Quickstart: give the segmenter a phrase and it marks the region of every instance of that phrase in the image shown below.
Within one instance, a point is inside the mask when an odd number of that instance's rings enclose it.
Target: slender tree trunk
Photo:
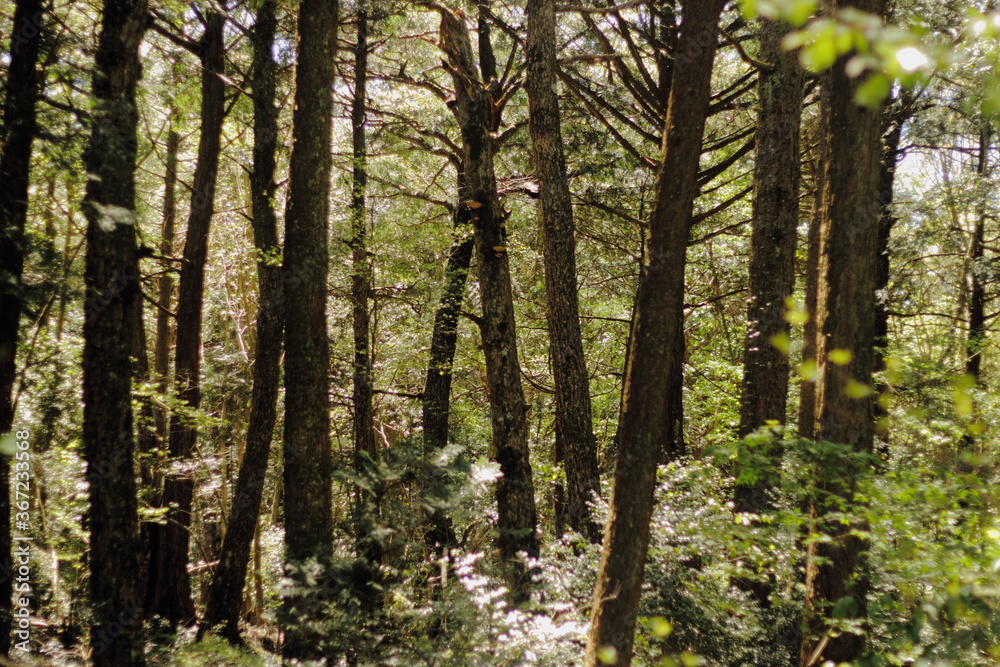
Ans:
[[[965,371],[978,385],[981,375],[982,355],[986,334],[986,321],[985,306],[986,302],[985,287],[988,269],[984,264],[985,230],[986,214],[982,211],[986,207],[981,204],[970,240],[968,254],[970,267],[966,280],[969,296],[968,314],[969,330],[966,347],[966,360]],[[988,175],[988,158],[991,135],[991,127],[986,121],[980,133],[980,142],[976,173],[982,183]]]
[[[140,548],[134,464],[134,441],[131,404],[132,376],[130,355],[135,323],[134,311],[141,297],[136,256],[134,175],[137,149],[136,89],[141,70],[138,49],[148,20],[146,0],[105,0],[93,82],[95,102],[91,137],[85,160],[88,175],[87,190],[82,208],[88,222],[85,268],[86,299],[84,307],[83,395],[84,409],[83,439],[90,499],[87,522],[90,533],[89,563],[91,600],[94,609],[90,643],[94,666],[143,665],[142,614],[140,607]]]
[[[422,398],[422,424],[425,456],[430,456],[448,445],[452,368],[457,345],[458,323],[464,298],[465,283],[469,272],[474,243],[467,214],[460,205],[454,216],[454,236],[445,269],[444,289],[435,316],[430,349],[430,356]],[[424,535],[426,544],[437,552],[439,558],[443,556],[446,549],[457,545],[457,539],[449,519],[442,509],[437,508],[430,510],[429,525]],[[432,479],[426,491],[431,505],[445,494],[443,474]],[[460,178],[459,192],[463,191]]]
[[[600,528],[592,518],[589,504],[601,491],[593,432],[589,384],[580,330],[573,212],[562,144],[560,115],[557,95],[555,13],[554,0],[530,0],[527,5],[528,18],[526,87],[529,99],[529,116],[536,175],[540,183],[539,212],[543,234],[547,314],[556,403],[556,460],[564,467],[567,488],[564,518],[557,517],[557,525],[566,525],[593,542],[600,541]]]
[[[367,478],[374,486],[371,491],[360,486],[356,489],[355,532],[358,556],[365,561],[366,580],[360,584],[359,593],[370,610],[378,605],[379,593],[371,584],[377,582],[382,549],[374,533],[379,514],[378,499],[379,481],[373,477],[378,457],[374,432],[373,369],[371,342],[372,270],[367,247],[366,207],[367,173],[367,139],[366,130],[367,98],[368,18],[366,4],[363,0],[358,9],[354,69],[354,93],[351,110],[353,166],[352,176],[351,227],[352,272],[351,283],[354,346],[353,391],[354,419],[354,463],[356,473]]]
[[[786,317],[786,301],[794,290],[800,178],[800,125],[802,110],[804,73],[795,54],[784,50],[780,43],[790,26],[765,19],[761,31],[761,58],[772,66],[760,74],[754,185],[752,231],[749,282],[748,328],[744,345],[744,372],[741,397],[739,436],[744,438],[769,422],[785,423],[787,416],[787,399],[789,379],[789,360],[787,354],[772,343],[774,337],[791,334]],[[757,514],[774,510],[773,485],[766,471],[762,471],[755,482],[735,485],[733,510]],[[739,579],[735,583],[749,592],[762,608],[769,607],[770,582]],[[766,452],[775,471],[780,467],[781,450],[775,446]]]
[[[319,603],[321,592],[307,582],[306,562],[313,561],[328,567],[332,557],[331,451],[329,437],[329,351],[326,312],[328,261],[328,225],[331,155],[332,94],[339,11],[337,0],[302,0],[298,22],[298,50],[293,128],[283,273],[287,321],[296,323],[286,327],[284,460],[285,540],[286,575],[307,593],[285,598],[282,610],[285,632],[284,656],[288,659],[316,659],[322,657],[323,638],[314,625],[322,615]]]
[[[903,126],[912,113],[912,97],[905,92],[893,99],[883,112],[883,125],[881,132],[883,146],[879,167],[878,196],[879,213],[875,283],[876,299],[875,324],[875,371],[885,370],[885,356],[889,341],[888,334],[888,293],[890,270],[889,246],[892,230],[898,220],[893,211],[894,184],[897,165],[900,157],[900,147]],[[875,403],[876,431],[880,438],[880,454],[884,461],[888,459],[888,411],[881,401]],[[876,389],[880,396],[888,389],[881,381]]]
[[[710,93],[710,83],[716,44],[716,27],[724,2],[720,0],[685,2],[663,138],[664,152],[658,169],[654,202],[636,300],[628,364],[623,388],[624,396],[609,517],[594,596],[586,660],[588,667],[599,665],[598,651],[615,652],[617,665],[630,665],[652,514],[657,462],[669,436],[667,384],[663,382],[683,360],[676,356],[676,339],[682,333],[677,321],[683,317],[685,255],[694,200],[698,194],[697,175],[702,138]]]
[[[157,388],[160,393],[166,393],[169,387],[169,369],[172,332],[170,313],[173,300],[174,281],[171,273],[168,269],[158,280],[156,331],[156,339],[154,353],[154,374],[157,379]],[[177,156],[179,149],[179,135],[172,126],[168,132],[166,152],[166,171],[164,189],[162,237],[160,247],[160,256],[169,258],[173,252],[176,217]],[[158,438],[161,445],[166,445],[168,436],[168,423],[166,411],[158,407],[154,413]],[[157,481],[150,479],[149,484],[154,487]]]
[[[803,368],[818,368],[819,303],[818,299],[820,268],[820,257],[822,249],[821,225],[822,219],[822,205],[826,183],[824,166],[827,160],[827,145],[822,139],[827,123],[827,112],[825,105],[821,105],[819,112],[819,131],[820,138],[815,161],[815,189],[813,197],[813,209],[810,216],[807,235],[807,254],[804,287],[806,312],[810,315],[803,328],[803,343],[802,354]],[[816,408],[817,392],[816,373],[811,373],[802,379],[800,387],[800,401],[797,419],[799,438],[814,439],[816,429]]]
[[[821,140],[825,143],[824,187],[820,204],[822,243],[817,310],[820,316],[818,355],[821,376],[818,385],[816,438],[849,446],[854,452],[871,453],[874,433],[872,387],[875,357],[875,275],[877,262],[879,161],[881,152],[879,111],[857,105],[853,98],[860,81],[849,78],[843,69],[847,58],[841,58],[827,74],[822,98],[827,120]],[[828,632],[829,606],[846,597],[854,600],[848,616],[865,619],[867,583],[863,570],[865,545],[850,526],[822,520],[827,513],[851,508],[859,469],[846,459],[838,469],[825,468],[816,483],[819,495],[812,500],[810,511],[826,539],[809,541],[806,577],[806,627],[803,637],[800,660],[804,666],[825,661],[850,662],[862,656],[864,636],[845,632],[833,636]],[[882,16],[885,0],[857,0],[840,4]],[[851,357],[845,364],[842,352],[839,360],[829,358],[832,352],[846,351]]]
[[[180,400],[189,408],[197,409],[200,404],[201,331],[205,268],[219,161],[225,100],[224,65],[224,35],[225,15],[207,11],[205,31],[198,48],[202,67],[201,91],[202,97],[198,159],[193,181],[191,205],[179,282],[177,313],[177,341],[175,353],[175,382]],[[170,474],[165,477],[161,507],[169,507],[166,523],[158,525],[152,540],[151,566],[147,602],[147,614],[161,617],[171,625],[191,625],[196,621],[188,571],[191,513],[194,491],[194,480],[187,474]],[[169,456],[175,460],[191,459],[198,430],[188,418],[174,414],[169,427]]]
[[[275,261],[280,252],[273,199],[276,186],[274,179],[278,134],[277,111],[275,107],[276,67],[272,54],[276,29],[276,0],[265,0],[259,7],[252,33],[253,53],[251,77],[254,123],[253,169],[250,177],[252,223],[255,246],[258,255],[257,268],[259,300],[257,315],[257,342],[253,367],[253,385],[246,445],[236,483],[218,565],[211,580],[202,630],[225,623],[224,634],[231,643],[240,642],[239,621],[252,543],[257,529],[268,461],[274,430],[279,387],[283,316],[281,268]]]
[[[22,308],[21,282],[24,264],[24,231],[27,217],[30,168],[32,145],[36,129],[36,103],[39,93],[38,65],[43,12],[42,0],[20,0],[15,4],[6,82],[2,124],[0,128],[0,436],[12,430],[14,417],[13,388],[17,376],[15,363],[19,334],[19,320]],[[11,611],[12,583],[9,457],[0,457],[0,584],[0,656],[7,656],[10,650],[12,622]]]
[[[506,216],[498,197],[493,161],[493,147],[490,132],[494,119],[491,110],[494,101],[488,89],[494,88],[480,78],[473,60],[468,31],[461,18],[438,6],[441,17],[441,46],[448,60],[456,91],[455,111],[462,133],[465,187],[458,206],[468,212],[473,224],[483,314],[480,323],[492,416],[491,458],[499,463],[502,477],[497,481],[498,543],[513,604],[521,604],[529,598],[532,577],[520,556],[522,552],[533,558],[539,554],[536,532],[537,519],[527,437],[526,408],[521,384],[504,220]]]
[[[772,66],[760,74],[755,166],[751,250],[749,274],[750,288],[747,332],[744,347],[744,372],[741,396],[739,436],[743,438],[771,421],[783,424],[786,420],[789,368],[788,355],[770,342],[774,337],[791,333],[786,317],[786,300],[794,289],[796,240],[798,222],[800,168],[799,139],[802,108],[804,75],[795,54],[784,50],[780,44],[789,26],[765,19],[761,32],[761,58]],[[735,510],[739,512],[758,512],[772,509],[769,483],[737,485],[735,492]]]

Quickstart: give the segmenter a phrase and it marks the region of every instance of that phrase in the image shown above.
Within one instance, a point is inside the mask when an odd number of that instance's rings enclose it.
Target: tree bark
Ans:
[[[819,131],[820,139],[815,160],[815,190],[807,234],[807,255],[804,280],[805,308],[809,318],[803,328],[803,341],[802,356],[803,368],[810,364],[818,370],[818,322],[820,318],[818,294],[819,290],[820,260],[822,245],[821,231],[822,205],[825,182],[826,143],[821,139],[826,125],[826,108],[821,104],[819,112]],[[817,390],[816,373],[810,377],[803,377],[800,386],[800,400],[797,418],[798,426],[799,438],[814,439],[816,429],[816,408]]]
[[[177,340],[175,352],[175,382],[179,399],[189,408],[198,409],[200,402],[201,327],[205,269],[220,153],[225,102],[224,63],[224,34],[225,16],[216,12],[206,12],[204,33],[198,48],[202,67],[201,90],[201,121],[197,163],[192,186],[192,196],[178,290],[177,321]],[[151,568],[147,591],[147,613],[151,616],[159,616],[171,626],[193,624],[196,620],[188,571],[191,513],[194,491],[194,480],[187,474],[168,474],[165,479],[160,507],[169,507],[166,523],[157,525],[153,532],[150,557]],[[191,459],[197,435],[196,427],[187,417],[173,415],[169,428],[169,457],[175,461]]]
[[[318,607],[320,591],[308,584],[303,566],[310,560],[327,567],[332,557],[331,451],[329,437],[329,350],[326,315],[329,193],[330,188],[332,95],[339,11],[337,0],[302,0],[298,22],[298,54],[291,158],[283,273],[287,321],[296,323],[286,327],[285,383],[284,474],[286,576],[309,592],[285,599],[282,610],[285,629],[283,652],[286,659],[316,659],[322,657],[323,636],[313,628],[321,611]]]
[[[22,279],[24,264],[24,231],[27,218],[32,145],[36,130],[36,104],[39,94],[40,79],[38,65],[42,33],[43,3],[39,0],[20,0],[15,4],[6,82],[2,124],[0,128],[0,436],[12,431],[14,414],[13,389],[16,378],[16,357],[19,335],[19,320],[22,309]],[[13,588],[11,547],[9,458],[3,455],[0,459],[0,584],[0,657],[9,655],[12,628],[11,603]]]
[[[527,5],[528,27],[526,50],[527,67],[526,86],[529,102],[529,119],[536,175],[540,185],[538,210],[543,234],[547,316],[556,405],[555,424],[556,462],[564,467],[566,482],[564,516],[555,518],[557,526],[567,525],[592,542],[600,541],[600,528],[593,519],[589,504],[600,490],[588,377],[580,329],[573,212],[562,142],[559,104],[557,95],[555,9],[553,0],[530,0]]]
[[[457,346],[458,322],[463,303],[465,286],[470,267],[474,244],[467,214],[460,205],[454,216],[454,235],[445,269],[444,289],[435,316],[430,348],[430,356],[422,398],[422,425],[425,456],[430,456],[448,445],[450,404],[453,362]],[[429,524],[424,537],[428,546],[436,551],[439,557],[443,556],[446,549],[457,545],[457,539],[450,520],[440,508],[430,510]],[[426,489],[431,506],[445,493],[443,476],[436,476]],[[463,191],[460,178],[459,192]]]
[[[879,158],[880,154],[880,111],[855,104],[854,95],[860,82],[847,76],[842,57],[826,75],[821,103],[825,109],[823,180],[824,186],[820,203],[821,235],[817,310],[819,314],[817,356],[820,372],[816,405],[818,439],[849,446],[856,453],[871,453],[874,434],[872,387],[875,357],[875,269],[877,262]],[[860,657],[864,647],[864,636],[843,632],[834,636],[827,631],[832,605],[848,597],[853,600],[847,616],[865,619],[867,585],[863,567],[865,544],[847,525],[822,521],[826,514],[852,505],[859,467],[846,459],[837,469],[825,469],[816,484],[819,494],[811,500],[810,512],[826,539],[809,542],[806,577],[806,622],[800,658],[803,665],[825,661],[850,662]],[[839,4],[882,16],[885,0],[856,0]],[[836,350],[850,353],[849,361],[829,359]]]
[[[979,385],[981,378],[982,352],[986,339],[985,286],[988,270],[984,264],[985,232],[986,215],[984,211],[985,206],[980,203],[980,211],[976,219],[968,246],[969,270],[966,280],[969,297],[968,314],[969,330],[966,347],[966,356],[965,373]],[[991,136],[991,127],[987,121],[983,121],[984,125],[979,138],[979,150],[976,173],[981,182],[988,176],[988,158]]]
[[[751,249],[749,280],[748,328],[744,345],[744,373],[741,394],[739,437],[744,438],[770,422],[784,424],[787,418],[787,401],[790,365],[787,353],[771,343],[776,336],[790,336],[790,327],[786,317],[786,302],[794,290],[800,179],[800,128],[803,100],[804,72],[798,63],[797,55],[782,48],[781,41],[789,29],[789,25],[764,19],[760,35],[761,47],[760,58],[771,66],[760,73],[755,163]],[[757,514],[773,511],[771,470],[759,471],[756,481],[736,485],[734,492],[734,511]],[[769,581],[740,578],[733,583],[748,591],[761,608],[769,608],[772,587]],[[778,470],[782,453],[780,447],[772,445],[765,454],[773,471]]]
[[[533,558],[539,554],[536,532],[537,519],[527,437],[526,407],[521,385],[505,226],[506,212],[502,209],[496,187],[491,130],[495,119],[492,112],[494,80],[482,81],[474,64],[468,31],[462,18],[437,5],[441,18],[440,38],[455,85],[456,97],[454,110],[461,129],[465,186],[458,205],[472,218],[482,304],[481,335],[485,355],[492,422],[491,458],[500,465],[501,475],[496,488],[498,515],[498,544],[513,605],[528,600],[531,587],[531,574],[519,554],[524,553]]]
[[[586,657],[588,667],[599,665],[598,651],[615,652],[617,665],[630,665],[647,549],[658,459],[669,436],[666,382],[682,361],[675,352],[681,329],[677,322],[683,317],[685,255],[694,200],[698,194],[697,175],[717,39],[716,28],[724,0],[705,0],[685,3],[674,68],[663,139],[663,155],[658,169],[653,206],[636,299],[624,392],[610,510],[593,603]]]
[[[130,355],[135,323],[134,310],[141,298],[136,254],[134,177],[137,149],[136,85],[141,73],[138,49],[148,20],[146,0],[105,0],[93,82],[95,102],[91,137],[86,155],[87,189],[82,208],[88,222],[85,267],[86,300],[84,307],[83,395],[84,409],[83,440],[90,499],[87,521],[91,536],[89,553],[90,591],[94,611],[90,642],[95,666],[143,665],[142,612],[139,606],[140,558],[131,401],[132,375]]]
[[[355,534],[358,556],[365,561],[365,580],[359,583],[359,594],[370,611],[377,606],[380,596],[376,587],[379,566],[382,559],[382,548],[374,533],[379,514],[378,500],[380,483],[375,477],[378,456],[374,431],[373,370],[371,343],[372,269],[367,248],[366,205],[367,175],[367,135],[365,126],[367,113],[368,16],[366,3],[362,1],[358,8],[354,68],[354,93],[351,112],[353,162],[351,208],[351,239],[352,261],[351,294],[354,348],[353,388],[354,422],[354,471],[374,485],[372,491],[360,486],[356,489]]]
[[[166,393],[169,387],[169,365],[173,330],[170,315],[173,299],[174,281],[170,271],[165,271],[157,282],[157,298],[156,337],[154,353],[154,374],[157,380],[158,392]],[[176,217],[177,158],[180,144],[179,135],[172,126],[168,133],[166,151],[166,171],[164,189],[162,237],[159,250],[162,257],[170,257],[173,251]],[[157,408],[154,413],[158,439],[162,446],[167,444],[168,432],[168,418],[165,410]],[[149,479],[150,485],[155,485],[155,480]]]
[[[804,72],[798,63],[797,55],[782,49],[781,41],[790,28],[779,22],[764,20],[761,31],[761,59],[772,66],[760,74],[756,146],[749,287],[748,326],[744,347],[744,372],[741,396],[739,437],[745,437],[770,422],[785,424],[789,374],[788,354],[771,343],[775,336],[791,334],[786,317],[786,300],[793,292],[795,276],[795,256],[799,210],[800,155],[799,140],[803,95]],[[772,509],[769,484],[762,482],[736,486],[734,496],[736,512],[758,512]]]
[[[283,318],[281,267],[275,262],[280,252],[276,217],[273,202],[276,186],[274,179],[278,134],[276,96],[276,64],[272,56],[276,27],[276,0],[265,0],[259,7],[252,33],[253,55],[251,70],[252,99],[254,111],[253,169],[250,175],[252,226],[257,257],[259,304],[256,323],[257,343],[254,357],[251,404],[245,451],[240,466],[218,564],[211,582],[201,631],[225,623],[223,634],[232,643],[240,643],[239,623],[251,547],[257,526],[274,428],[279,387]]]

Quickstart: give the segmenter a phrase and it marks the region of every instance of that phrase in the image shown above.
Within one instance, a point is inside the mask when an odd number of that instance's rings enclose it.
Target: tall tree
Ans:
[[[985,225],[988,216],[985,210],[985,202],[981,200],[968,245],[968,272],[966,278],[968,294],[968,313],[969,331],[967,339],[965,373],[978,384],[981,380],[982,354],[987,331],[985,306],[987,301],[985,289],[988,273],[984,259],[984,252],[986,244]],[[980,184],[984,184],[989,172],[989,154],[992,131],[989,121],[984,121],[980,132],[976,171]]]
[[[474,238],[469,227],[469,211],[459,205],[453,215],[454,227],[453,238],[445,268],[444,287],[434,319],[428,365],[422,397],[422,426],[425,454],[429,455],[444,448],[448,443],[454,356],[457,348],[459,318],[462,310],[465,288],[473,252]],[[439,551],[455,545],[457,541],[449,520],[440,508],[431,510],[430,525],[425,537],[429,547]],[[435,479],[430,489],[431,501],[441,492],[439,480]],[[463,190],[460,177],[459,193]]]
[[[165,394],[169,387],[169,372],[170,354],[173,331],[171,320],[171,308],[173,300],[174,282],[171,271],[164,271],[157,282],[157,308],[153,371],[157,382],[158,391]],[[173,250],[176,222],[176,212],[177,158],[180,147],[180,136],[173,125],[175,112],[171,111],[171,125],[167,136],[163,210],[163,222],[161,234],[160,255],[164,257],[171,257]],[[158,439],[162,446],[167,443],[168,431],[168,415],[164,409],[158,407],[154,413]],[[151,478],[148,486],[156,486]]]
[[[276,64],[272,55],[277,24],[276,0],[265,0],[258,8],[252,33],[253,55],[250,73],[254,114],[253,168],[250,174],[252,227],[257,259],[258,294],[257,339],[253,368],[251,404],[246,444],[235,487],[218,564],[211,581],[202,628],[207,629],[223,623],[226,638],[235,643],[240,640],[239,623],[251,547],[258,521],[275,422],[280,375],[280,359],[283,334],[283,316],[281,268],[276,262],[280,249],[275,211],[273,203],[276,186],[274,179],[278,133],[276,98]]]
[[[747,317],[748,327],[744,345],[744,368],[738,436],[744,437],[771,421],[783,424],[786,419],[789,367],[788,355],[771,342],[775,337],[789,334],[790,328],[785,318],[786,300],[793,292],[795,276],[795,256],[799,210],[800,156],[799,141],[804,75],[796,54],[783,50],[781,42],[789,27],[779,22],[764,20],[761,30],[760,56],[768,68],[760,73],[756,142],[751,249],[749,272],[750,293]],[[735,492],[735,510],[739,512],[758,512],[770,508],[767,483],[737,485]]]
[[[200,404],[201,334],[203,296],[210,227],[213,214],[225,105],[224,61],[225,57],[224,29],[226,17],[217,11],[207,11],[204,17],[204,33],[195,50],[201,62],[201,117],[197,164],[192,185],[192,195],[178,289],[177,322],[177,339],[175,353],[175,382],[179,399],[189,408],[198,409]],[[151,539],[150,568],[147,590],[146,612],[151,616],[159,616],[173,626],[178,624],[191,625],[196,620],[188,571],[191,515],[195,483],[189,473],[171,473],[166,476],[160,506],[169,508],[166,522],[157,526]],[[175,460],[189,459],[193,453],[198,430],[189,416],[175,414],[169,423],[169,456]]]
[[[792,295],[795,279],[795,257],[799,211],[800,153],[800,126],[802,110],[804,73],[795,54],[782,49],[781,41],[790,26],[765,19],[762,26],[760,56],[767,68],[760,73],[756,142],[751,249],[749,280],[748,326],[744,346],[744,373],[741,391],[739,437],[745,437],[770,422],[785,423],[790,368],[787,353],[772,342],[777,336],[789,336],[790,327],[786,319],[786,300]],[[754,482],[736,485],[734,492],[734,511],[760,514],[775,508],[771,496],[773,485],[767,471],[762,471]],[[761,607],[768,607],[771,586],[768,581],[741,579],[736,584],[747,589]],[[779,465],[780,449],[772,446],[767,454],[776,471]]]
[[[15,4],[4,98],[2,125],[0,129],[0,435],[10,433],[14,419],[13,390],[16,375],[16,357],[23,292],[21,283],[24,265],[24,231],[27,218],[29,181],[32,146],[36,131],[36,106],[40,84],[38,65],[42,32],[43,4],[41,0],[20,0]],[[7,457],[0,457],[0,568],[5,573],[11,572],[11,547],[9,461]],[[0,655],[7,656],[10,648],[11,634],[11,603],[13,576],[0,576]]]
[[[475,256],[478,266],[482,315],[479,323],[485,355],[492,424],[491,458],[500,465],[501,476],[496,487],[498,514],[498,544],[513,602],[522,603],[528,599],[532,576],[520,556],[522,552],[533,558],[539,554],[536,532],[537,517],[529,456],[526,409],[520,375],[505,225],[506,212],[499,201],[493,158],[492,122],[496,101],[490,92],[499,86],[486,57],[482,74],[476,69],[468,32],[462,17],[439,5],[422,3],[434,7],[441,16],[440,40],[454,83],[456,96],[454,109],[462,134],[464,189],[460,194],[459,206],[469,211],[474,230]],[[480,31],[480,62],[488,45],[488,35]]]
[[[861,80],[849,77],[844,68],[847,59],[842,57],[824,77],[822,98],[824,125],[821,129],[823,184],[818,208],[821,240],[817,302],[817,357],[820,375],[816,398],[816,438],[847,446],[856,453],[871,453],[874,434],[872,387],[875,358],[875,269],[877,262],[879,161],[881,152],[879,110],[857,104],[854,97]],[[830,632],[828,626],[834,602],[858,620],[866,617],[867,580],[862,571],[865,545],[852,526],[821,520],[829,512],[841,511],[852,503],[860,469],[854,459],[846,458],[838,468],[823,470],[823,479],[817,480],[818,493],[811,501],[810,512],[824,538],[809,541],[806,577],[806,628],[802,638],[801,663],[817,665],[820,661],[849,662],[858,658],[864,647],[864,637],[850,632]],[[850,7],[881,16],[884,10],[884,0],[855,0],[837,3],[837,8]]]
[[[359,475],[368,476],[372,474],[377,456],[374,427],[371,332],[372,271],[367,244],[367,139],[366,120],[367,110],[368,14],[367,3],[363,0],[359,4],[356,19],[356,39],[354,51],[354,89],[351,112],[353,165],[352,174],[351,218],[351,238],[349,243],[352,253],[351,295],[354,350],[353,385],[355,470]],[[360,486],[357,491],[355,524],[359,555],[365,559],[370,567],[377,567],[381,549],[372,532],[378,511],[376,494]]]
[[[663,153],[657,173],[654,198],[636,299],[625,379],[610,510],[594,596],[585,663],[590,667],[599,665],[598,651],[615,653],[617,665],[630,665],[652,514],[657,463],[669,434],[667,386],[664,382],[683,360],[674,353],[681,330],[677,320],[683,317],[685,256],[694,201],[698,193],[698,164],[710,92],[718,22],[724,0],[690,0],[684,4],[663,138]]]
[[[105,0],[93,79],[92,133],[85,160],[88,175],[86,195],[82,207],[87,220],[85,272],[86,298],[84,309],[83,392],[84,411],[83,440],[90,500],[87,522],[91,534],[89,546],[90,591],[94,612],[90,643],[95,666],[143,665],[142,618],[140,608],[140,558],[134,456],[131,353],[136,318],[133,313],[141,298],[135,240],[135,175],[137,147],[136,87],[140,74],[139,46],[147,24],[146,0]]]
[[[593,519],[588,505],[599,492],[600,486],[593,429],[589,383],[580,329],[573,212],[562,142],[560,113],[557,94],[555,10],[554,0],[530,0],[527,5],[528,25],[526,48],[527,71],[526,84],[535,172],[540,184],[539,211],[543,236],[547,316],[556,405],[555,447],[557,463],[563,465],[566,478],[566,503],[556,518],[557,530],[565,524],[595,543],[600,540],[600,529]]]
[[[287,577],[308,592],[300,596],[286,597],[283,612],[286,623],[284,654],[288,659],[313,659],[321,657],[322,640],[313,622],[321,611],[318,606],[320,592],[308,583],[309,573],[304,569],[309,560],[328,566],[332,557],[331,453],[329,427],[329,349],[326,314],[328,259],[328,222],[330,185],[332,96],[339,15],[338,0],[302,0],[299,16],[295,99],[283,271],[287,322],[295,321],[295,326],[286,326],[284,461],[285,560]]]

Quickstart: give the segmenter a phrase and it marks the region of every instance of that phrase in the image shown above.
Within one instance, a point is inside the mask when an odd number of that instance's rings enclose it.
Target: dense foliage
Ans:
[[[760,15],[731,4],[722,12],[685,266],[681,448],[659,466],[633,660],[640,665],[798,665],[805,605],[807,544],[831,539],[827,526],[839,526],[868,546],[853,576],[868,592],[865,618],[849,596],[830,604],[829,637],[853,633],[866,639],[859,665],[991,665],[1000,663],[1000,528],[996,487],[1000,409],[995,333],[1000,228],[995,127],[999,15],[990,3],[895,0],[885,16],[824,15],[816,2],[745,2],[796,25],[785,46],[800,48],[805,69],[795,291],[785,305],[789,334],[759,344],[779,347],[791,362],[786,419],[739,438],[753,209],[757,79],[771,64],[759,60]],[[333,665],[582,665],[602,546],[562,525],[567,472],[557,447],[555,386],[538,196],[524,84],[527,15],[520,2],[456,0],[447,4],[341,0],[334,98],[327,293],[333,550],[330,561],[286,564],[282,392],[239,618],[243,644],[145,618],[147,665],[277,665],[285,630],[301,622]],[[218,561],[248,436],[258,316],[257,262],[278,266],[285,258],[256,249],[251,208],[255,152],[251,30],[261,1],[225,6],[225,109],[201,311],[200,404],[193,408],[152,363],[159,345],[171,353],[177,334],[171,323],[162,342],[157,318],[173,322],[178,300],[161,279],[180,276],[198,156],[202,66],[197,55],[211,3],[154,0],[142,45],[134,213],[142,293],[145,375],[134,375],[132,411],[155,445],[135,454],[140,526],[173,521],[159,494],[166,476],[193,484],[188,557],[192,602],[201,615]],[[21,279],[0,267],[0,282],[20,300],[13,427],[0,446],[12,458],[24,431],[30,441],[30,527],[14,532],[31,539],[30,651],[10,650],[27,664],[86,664],[94,621],[81,374],[84,349],[86,140],[98,122],[90,90],[103,8],[97,1],[47,3],[40,17],[11,30],[15,1],[1,0],[0,20],[11,39],[0,52],[0,80],[6,81],[20,39],[34,30],[42,34],[39,93]],[[601,493],[593,499],[593,519],[602,526],[608,517],[633,313],[663,148],[666,101],[655,96],[672,74],[684,2],[642,0],[555,8],[562,140],[576,227],[576,279]],[[855,398],[877,400],[876,439],[871,453],[799,434],[800,387],[817,379],[817,362],[804,355],[810,225],[820,184],[823,72],[861,51],[859,101],[901,126],[893,186],[878,196],[892,219],[888,282],[875,296],[889,316],[881,367]],[[492,248],[508,262],[540,549],[522,568],[536,583],[518,600],[498,543],[497,458],[483,327],[486,301],[474,262],[459,305],[446,447],[426,445],[421,412],[435,320],[446,284],[448,255],[471,232],[469,202],[459,194],[464,134],[454,107],[462,103],[440,14],[464,20],[480,70],[487,41],[496,73],[490,82],[492,160],[505,242]],[[298,6],[278,2],[274,57],[278,132],[273,200],[283,240],[292,140]],[[375,455],[355,448],[356,302],[357,210],[361,210],[370,282],[368,346]],[[351,111],[357,80],[354,42],[362,13],[367,23],[366,208],[357,209]],[[177,231],[163,238],[170,132],[177,132]],[[166,423],[197,427],[192,456],[170,457]],[[766,487],[769,509],[734,513],[734,490],[741,485]],[[433,542],[430,517],[444,516],[454,543]],[[851,479],[849,501],[829,492],[830,479]],[[599,661],[616,664],[611,647],[597,647]],[[286,330],[301,323],[288,312]]]

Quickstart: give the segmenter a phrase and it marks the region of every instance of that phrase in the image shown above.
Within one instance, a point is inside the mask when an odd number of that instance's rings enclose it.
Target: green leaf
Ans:
[[[603,664],[613,665],[613,664],[617,663],[618,653],[615,647],[610,645],[606,645],[598,648],[597,653],[598,660]]]
[[[852,360],[852,354],[849,350],[843,349],[834,349],[827,355],[830,362],[836,365],[841,366],[847,365]]]
[[[17,452],[16,439],[13,433],[8,433],[0,436],[0,455],[8,456],[12,456]]]
[[[855,94],[855,98],[858,104],[872,108],[878,108],[884,99],[889,95],[891,88],[891,83],[885,75],[878,73],[873,74],[859,86]]]
[[[770,342],[773,346],[787,356],[789,354],[791,346],[791,340],[787,333],[782,332],[771,337]]]

